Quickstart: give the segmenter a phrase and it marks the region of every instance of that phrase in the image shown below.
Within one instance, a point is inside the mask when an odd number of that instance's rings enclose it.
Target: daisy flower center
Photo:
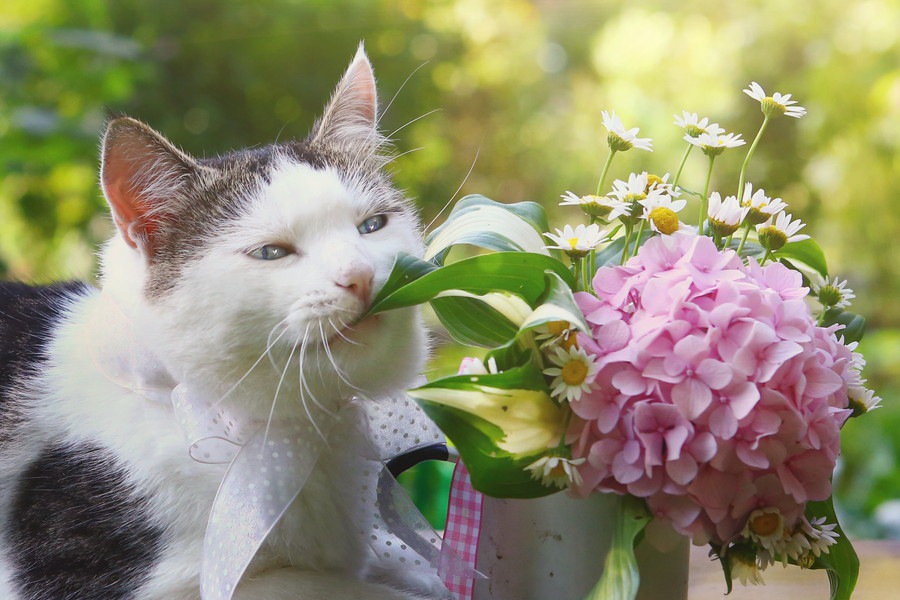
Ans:
[[[785,113],[787,107],[783,104],[776,101],[771,96],[767,96],[760,102],[761,104],[762,112],[767,115],[774,113],[781,114]]]
[[[634,146],[631,142],[624,139],[617,134],[613,132],[609,132],[607,140],[610,148],[616,151],[626,151],[632,148]]]
[[[778,513],[770,512],[765,512],[751,518],[749,522],[749,528],[752,533],[762,538],[770,538],[781,531],[783,527],[781,518]]]
[[[553,321],[546,324],[548,332],[554,336],[559,336],[568,331],[569,327],[569,323],[565,321]]]
[[[830,285],[826,285],[821,288],[818,293],[818,298],[821,303],[826,306],[837,306],[843,299],[843,295],[840,290]]]
[[[788,237],[786,233],[773,226],[762,229],[758,231],[759,239],[768,250],[777,250],[783,247],[787,243]]]
[[[650,212],[649,217],[653,222],[658,231],[663,234],[670,235],[678,230],[679,226],[678,217],[676,213],[670,209],[665,207],[657,207]]]
[[[588,366],[583,362],[579,360],[572,360],[564,365],[561,370],[561,378],[568,386],[581,386],[585,381],[588,374]]]

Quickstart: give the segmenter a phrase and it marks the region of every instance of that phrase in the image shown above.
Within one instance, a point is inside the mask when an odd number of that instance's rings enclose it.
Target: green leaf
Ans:
[[[837,323],[845,326],[836,334],[840,337],[842,335],[847,343],[856,342],[860,341],[865,333],[866,323],[865,318],[857,314],[839,309],[831,308],[826,311],[822,318],[822,324],[826,327]]]
[[[432,299],[431,304],[437,316],[453,339],[461,344],[491,348],[507,343],[517,335],[519,327],[483,300],[484,296],[445,296]]]
[[[619,497],[610,548],[605,560],[602,576],[591,592],[586,596],[585,600],[634,600],[639,590],[640,578],[634,549],[639,536],[652,518],[642,499],[628,495]]]
[[[465,259],[442,267],[404,255],[399,257],[387,282],[378,295],[369,311],[370,314],[392,309],[420,304],[427,301],[448,290],[457,290],[478,294],[500,291],[517,294],[533,307],[546,289],[544,272],[549,270],[557,274],[567,285],[574,286],[573,276],[563,263],[549,256],[523,252],[498,252]]]
[[[548,255],[542,235],[548,227],[543,207],[537,203],[527,202],[512,204],[499,203],[480,195],[469,195],[456,204],[445,222],[427,237],[425,259],[440,258],[444,252],[454,245],[467,244],[490,250],[531,252]]]
[[[811,569],[827,569],[831,592],[830,600],[849,600],[857,582],[859,569],[859,559],[852,545],[841,528],[834,510],[833,497],[829,497],[827,500],[807,503],[805,514],[808,519],[825,517],[827,523],[834,523],[838,525],[835,530],[839,535],[835,545],[830,546],[828,554],[823,554],[818,557]]]
[[[829,547],[829,552],[819,556],[810,568],[815,569],[824,569],[828,571],[831,592],[830,600],[846,600],[850,598],[858,577],[859,559],[848,538],[838,524],[835,530],[839,535],[836,544]],[[833,504],[833,497],[825,501],[815,502],[808,502],[806,509],[807,519],[826,517],[826,523],[838,523]]]
[[[828,277],[828,272],[826,260],[823,252],[819,245],[811,238],[800,241],[788,243],[780,249],[772,253],[776,259],[788,259],[790,264],[802,272],[804,266],[808,267],[823,277]]]
[[[554,321],[565,321],[571,324],[584,333],[590,333],[590,329],[581,311],[578,307],[570,286],[553,271],[548,271],[545,276],[546,286],[545,292],[539,299],[537,308],[532,312],[521,326],[521,331]]]

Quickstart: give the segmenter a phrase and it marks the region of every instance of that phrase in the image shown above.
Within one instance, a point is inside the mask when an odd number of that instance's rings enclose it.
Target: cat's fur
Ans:
[[[103,140],[101,182],[118,230],[101,254],[101,289],[76,283],[39,288],[10,283],[0,286],[0,599],[14,600],[197,600],[202,541],[210,508],[227,466],[192,461],[165,393],[178,383],[245,418],[265,422],[280,415],[313,420],[346,404],[351,395],[369,399],[405,388],[421,369],[427,341],[417,313],[401,310],[358,321],[387,275],[397,252],[421,252],[419,224],[412,206],[384,175],[383,139],[377,134],[375,84],[369,62],[361,48],[309,138],[199,161],[183,153],[150,128],[129,118],[111,120]],[[367,564],[368,550],[342,516],[355,510],[357,482],[346,481],[346,465],[368,449],[354,425],[361,411],[353,409],[332,432],[330,445],[295,503],[261,550],[234,597],[239,600],[310,600],[438,598],[447,594],[435,576],[380,571],[375,584]]]

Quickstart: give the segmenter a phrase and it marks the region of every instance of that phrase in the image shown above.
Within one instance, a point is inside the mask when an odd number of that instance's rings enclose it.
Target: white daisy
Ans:
[[[589,355],[582,349],[575,347],[568,349],[560,347],[554,347],[553,352],[549,354],[549,359],[555,366],[543,370],[543,374],[554,378],[550,384],[552,397],[567,401],[580,400],[583,392],[590,392],[598,371],[593,355]]]
[[[853,412],[853,416],[857,416],[865,413],[880,407],[882,399],[874,394],[874,391],[867,389],[861,385],[848,387],[848,406]]]
[[[687,136],[696,137],[702,134],[707,133],[717,134],[723,131],[721,127],[716,123],[709,123],[709,119],[705,117],[699,120],[697,113],[690,113],[686,111],[682,111],[682,116],[674,115],[675,119],[674,124],[686,130]]]
[[[718,192],[713,192],[709,197],[709,202],[707,214],[709,221],[710,227],[714,234],[720,237],[726,237],[731,235],[739,228],[750,209],[747,207],[742,207],[735,196],[728,196],[723,200]]]
[[[740,134],[730,133],[725,134],[723,129],[715,133],[702,133],[695,137],[686,134],[683,139],[694,145],[700,147],[707,156],[716,156],[722,153],[725,149],[738,147],[747,143],[742,139]]]
[[[630,174],[627,182],[622,180],[615,180],[611,194],[627,204],[646,198],[649,182],[649,175],[646,171],[639,174],[633,173]]]
[[[765,507],[751,512],[742,531],[742,537],[751,540],[773,555],[777,555],[781,549],[784,536],[785,525],[783,517],[778,509],[774,507]]]
[[[847,307],[851,304],[850,300],[854,299],[855,295],[852,289],[846,287],[847,281],[840,281],[836,276],[831,280],[826,278],[824,284],[812,283],[811,288],[821,304],[826,307],[832,307],[842,309]]]
[[[787,208],[787,204],[780,198],[770,198],[766,196],[763,188],[757,189],[754,193],[752,183],[747,182],[744,187],[744,191],[741,203],[743,207],[749,207],[748,220],[751,224],[756,225],[763,223]]]
[[[618,199],[606,196],[588,195],[579,197],[569,190],[566,194],[561,196],[564,200],[559,204],[562,206],[577,206],[585,213],[593,218],[600,219],[604,221],[611,221],[622,215],[628,214],[628,205]]]
[[[654,188],[650,190],[646,198],[637,202],[643,206],[642,218],[648,221],[654,231],[669,235],[679,230],[679,221],[677,213],[685,207],[687,200],[675,200],[669,195]]]
[[[559,456],[544,456],[526,467],[526,470],[531,471],[531,477],[548,486],[554,486],[562,489],[572,485],[580,486],[583,481],[576,467],[584,463],[585,458],[571,459]]]
[[[767,96],[761,86],[756,82],[751,82],[748,89],[743,90],[744,93],[760,102],[762,112],[767,116],[774,114],[783,114],[790,117],[799,118],[805,115],[807,111],[804,107],[797,105],[797,101],[791,100],[791,94],[781,94],[777,92],[772,96]]]
[[[549,249],[559,249],[565,251],[571,258],[581,258],[607,238],[607,232],[600,229],[599,225],[595,224],[588,225],[580,224],[573,229],[571,225],[566,224],[562,230],[556,229],[556,234],[544,233],[543,235],[553,241],[555,245],[544,246]]]
[[[616,115],[614,111],[611,114],[606,111],[602,111],[602,123],[608,132],[608,143],[611,149],[615,151],[625,151],[635,148],[652,151],[652,140],[649,138],[638,138],[639,127],[626,130],[620,119]]]
[[[809,238],[810,236],[796,233],[806,225],[799,220],[792,220],[792,215],[781,212],[769,219],[764,223],[757,225],[756,229],[760,242],[767,250],[774,251],[780,249],[787,243],[801,241]]]
[[[807,521],[804,517],[802,521],[802,530],[809,540],[810,544],[810,552],[816,557],[829,553],[829,547],[837,543],[837,539],[840,535],[835,531],[836,523],[825,524],[825,516]]]

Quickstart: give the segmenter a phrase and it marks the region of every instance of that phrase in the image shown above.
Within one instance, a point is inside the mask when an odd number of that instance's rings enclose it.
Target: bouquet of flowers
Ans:
[[[480,196],[467,196],[456,205],[446,222],[429,236],[424,260],[402,255],[372,308],[373,312],[428,302],[456,342],[488,349],[483,358],[466,358],[455,376],[438,379],[410,392],[457,446],[477,489],[493,497],[536,498],[565,489],[577,497],[599,492],[621,495],[620,518],[629,526],[617,528],[613,544],[618,559],[606,561],[602,579],[589,597],[634,597],[637,585],[633,545],[651,519],[709,547],[722,564],[729,592],[734,577],[745,583],[761,583],[760,572],[775,562],[828,571],[833,598],[849,598],[857,579],[858,559],[834,516],[831,480],[845,422],[878,406],[860,373],[865,359],[855,351],[865,320],[846,309],[854,295],[845,282],[830,278],[822,250],[787,211],[787,203],[745,180],[748,165],[770,121],[783,116],[799,118],[807,112],[787,95],[768,96],[755,81],[744,92],[760,103],[764,121],[746,154],[734,195],[709,190],[714,163],[722,153],[746,144],[742,137],[686,111],[674,121],[683,131],[686,147],[674,177],[635,172],[606,186],[614,155],[633,149],[652,150],[651,141],[624,127],[615,113],[602,113],[610,150],[595,195],[564,194],[562,204],[580,210],[580,223],[550,232],[543,209],[535,203],[501,204]],[[695,147],[707,157],[709,167],[702,192],[690,191],[681,181],[681,171]],[[450,261],[448,253],[458,246],[478,247],[476,255]],[[699,208],[695,218],[686,218],[689,201]]]

